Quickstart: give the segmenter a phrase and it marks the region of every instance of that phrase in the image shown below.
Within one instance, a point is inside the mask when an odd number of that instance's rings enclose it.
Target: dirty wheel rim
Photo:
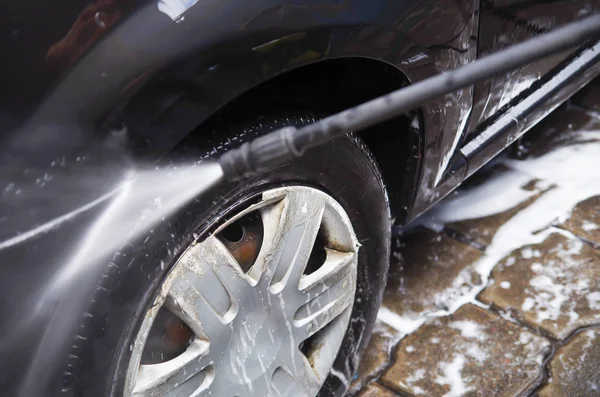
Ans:
[[[357,257],[358,245],[352,226],[342,207],[330,196],[314,188],[297,186],[274,189],[263,193],[259,202],[234,215],[205,240],[192,244],[178,260],[162,284],[153,305],[147,312],[131,347],[132,353],[126,379],[125,396],[315,396],[330,371],[349,323],[356,290]],[[141,361],[148,337],[159,310],[167,310],[185,323],[191,335],[186,349],[175,357],[159,363],[145,364]],[[262,221],[262,243],[252,266],[244,271],[220,235],[237,220],[258,212]],[[316,249],[323,251],[322,259],[315,265]]]

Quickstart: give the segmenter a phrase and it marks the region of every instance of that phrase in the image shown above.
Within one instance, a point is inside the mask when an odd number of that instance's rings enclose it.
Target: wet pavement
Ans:
[[[498,160],[481,171],[395,240],[389,280],[374,336],[348,394],[361,397],[426,396],[524,396],[557,397],[600,396],[600,222],[600,81],[596,81],[570,102],[557,110]]]

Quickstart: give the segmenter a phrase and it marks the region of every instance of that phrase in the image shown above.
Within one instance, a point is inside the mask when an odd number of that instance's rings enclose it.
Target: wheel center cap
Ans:
[[[263,310],[251,311],[242,321],[238,323],[238,330],[233,336],[230,348],[230,364],[233,373],[239,374],[235,381],[242,383],[255,379],[265,374],[279,355],[279,350],[281,349],[282,341],[278,331],[279,326],[277,320],[273,318],[273,314]]]

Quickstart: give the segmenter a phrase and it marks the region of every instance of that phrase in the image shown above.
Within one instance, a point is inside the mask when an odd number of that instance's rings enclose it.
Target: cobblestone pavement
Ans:
[[[395,240],[389,280],[374,336],[348,394],[361,397],[428,396],[504,396],[577,397],[600,396],[600,83],[599,79],[530,132],[523,141],[493,164],[480,172],[428,214]]]

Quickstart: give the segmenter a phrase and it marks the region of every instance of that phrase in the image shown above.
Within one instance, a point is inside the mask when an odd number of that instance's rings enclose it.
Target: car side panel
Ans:
[[[12,130],[2,146],[5,152],[18,150],[21,158],[34,159],[42,167],[55,159],[85,151],[106,139],[108,133],[100,128],[107,114],[124,99],[132,95],[153,75],[179,60],[194,59],[193,80],[199,93],[193,119],[183,128],[165,131],[160,136],[144,137],[152,142],[157,155],[161,155],[221,106],[254,86],[288,70],[335,57],[370,57],[396,66],[413,82],[459,67],[474,59],[472,36],[476,23],[476,0],[376,1],[353,0],[348,2],[260,0],[211,1],[196,2],[176,21],[160,10],[156,2],[147,2],[115,21],[112,30],[105,34],[93,36],[98,41],[92,44],[86,42],[80,58],[51,62],[61,73],[49,69],[48,52],[29,68],[36,71],[14,78],[12,91],[16,97],[32,75],[45,75],[46,83],[26,93],[24,102],[40,104],[34,108],[11,108],[12,100],[1,112],[15,116],[2,130]],[[447,191],[462,180],[462,171],[451,173],[441,188],[442,175],[456,151],[461,123],[471,109],[472,90],[464,89],[424,105],[421,121],[424,134],[423,179],[414,199],[420,202],[420,211],[430,206]],[[76,25],[95,11],[88,6],[78,15],[72,12]],[[72,27],[66,31],[66,37],[80,31]]]
[[[544,33],[565,24],[596,13],[600,10],[600,0],[558,0],[546,2],[537,2],[526,0],[482,0],[478,46],[478,56],[482,57]],[[527,89],[535,82],[542,78],[557,65],[570,55],[573,51],[566,51],[535,62],[515,70],[486,80],[476,84],[475,90],[474,107],[468,130],[467,141],[477,135],[476,128],[496,115],[506,105]]]
[[[0,390],[15,391],[36,348],[36,336],[22,338],[9,328],[34,310],[35,299],[74,247],[87,219],[106,202],[97,199],[114,187],[115,169],[126,169],[127,160],[119,149],[121,142],[136,139],[122,126],[106,126],[107,118],[154,76],[175,64],[190,65],[198,101],[193,105],[197,115],[189,125],[147,138],[155,158],[163,155],[198,124],[232,99],[274,76],[305,65],[339,57],[369,57],[398,67],[412,83],[472,61],[472,52],[466,51],[471,35],[475,2],[444,0],[311,1],[303,0],[202,0],[174,19],[159,9],[157,2],[131,3],[121,10],[106,8],[108,0],[89,3],[71,0],[50,7],[41,1],[10,0],[5,4],[0,45],[4,56],[0,84],[3,90],[0,102],[0,180],[5,181],[0,211],[4,215],[0,236],[2,242],[12,241],[9,249],[0,249],[0,262],[3,266],[0,302],[6,302],[0,334],[16,336],[3,344],[19,354],[19,360],[0,376]],[[458,124],[472,98],[467,91],[425,104],[416,125],[425,131],[421,189],[428,193],[414,193],[424,208],[436,202],[435,183],[446,153],[454,144]],[[53,226],[22,239],[13,239],[32,229],[49,224]],[[82,175],[93,176],[92,181],[79,187],[71,181]],[[38,332],[43,334],[45,317],[35,324]],[[71,212],[67,222],[48,223]],[[37,10],[44,15],[30,16],[27,11]],[[455,184],[463,178],[459,175],[450,181]],[[40,379],[40,390],[45,390],[45,381]],[[46,357],[49,363],[61,357]],[[106,32],[96,30],[104,23]]]

